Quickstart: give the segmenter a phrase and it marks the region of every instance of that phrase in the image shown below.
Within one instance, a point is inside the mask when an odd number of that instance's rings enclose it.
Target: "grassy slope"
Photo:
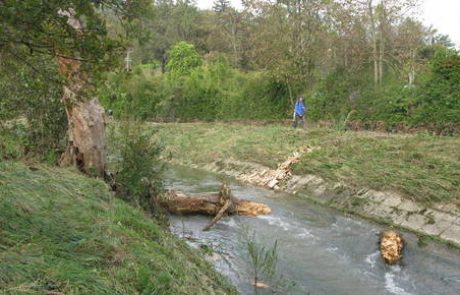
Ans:
[[[82,176],[70,170],[50,168],[46,166],[35,166],[38,170],[13,162],[0,162],[0,293],[6,294],[202,294],[222,293],[233,294],[233,290],[200,256],[137,210],[120,200],[112,198],[103,182]]]
[[[274,167],[295,150],[306,145],[320,148],[312,153],[303,156],[300,163],[294,167],[295,173],[300,174],[312,173],[333,181],[341,181],[357,188],[365,187],[374,189],[398,191],[407,197],[427,203],[441,201],[454,202],[460,205],[460,137],[441,137],[424,134],[393,135],[373,132],[341,132],[331,129],[310,128],[305,131],[276,125],[262,126],[252,126],[239,124],[207,123],[196,123],[192,124],[159,124],[158,139],[165,145],[164,156],[176,158],[186,163],[206,163],[227,159],[232,159],[254,162]]]

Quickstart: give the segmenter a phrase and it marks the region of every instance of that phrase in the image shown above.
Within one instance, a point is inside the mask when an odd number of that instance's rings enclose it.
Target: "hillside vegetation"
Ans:
[[[5,294],[209,294],[231,294],[236,293],[199,255],[150,219],[143,212],[112,196],[103,182],[80,175],[72,170],[51,168],[43,165],[27,165],[7,161],[0,164],[0,293]]]

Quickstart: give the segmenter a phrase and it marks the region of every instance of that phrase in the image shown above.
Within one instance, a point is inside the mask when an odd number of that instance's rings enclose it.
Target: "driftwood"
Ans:
[[[380,252],[382,257],[387,264],[396,264],[402,257],[402,252],[404,245],[404,240],[398,232],[392,230],[388,230],[381,233],[380,238]]]
[[[284,182],[288,180],[292,175],[291,169],[292,165],[298,163],[304,154],[312,152],[314,149],[307,146],[294,153],[278,166],[276,170],[268,169],[264,168],[262,169],[258,169],[252,173],[248,175],[244,174],[237,177],[238,180],[249,183],[254,184],[261,186],[267,187],[274,190],[279,190],[281,189],[280,185]]]
[[[255,282],[257,283],[252,283],[252,285],[256,288],[269,289],[270,287],[269,285],[263,282]]]
[[[224,183],[219,192],[194,195],[187,195],[178,191],[171,191],[162,196],[159,204],[169,212],[169,213],[186,215],[191,214],[201,214],[214,216],[213,220],[203,229],[208,230],[225,215],[245,215],[250,216],[265,215],[271,213],[271,209],[267,205],[237,198],[233,196],[229,187],[228,184]]]

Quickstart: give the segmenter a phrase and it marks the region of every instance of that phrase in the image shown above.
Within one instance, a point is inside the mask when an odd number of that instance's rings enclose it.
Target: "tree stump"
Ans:
[[[402,252],[404,245],[404,240],[398,232],[392,230],[388,230],[381,233],[380,238],[380,252],[382,257],[387,264],[395,264],[399,262],[402,257]]]

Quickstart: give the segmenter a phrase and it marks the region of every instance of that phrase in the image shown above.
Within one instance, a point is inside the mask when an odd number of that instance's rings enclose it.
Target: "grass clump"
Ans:
[[[38,165],[30,166],[7,161],[0,164],[0,288],[3,294],[176,294],[208,294],[212,293],[233,294],[234,290],[196,253],[152,221],[141,211],[118,199],[112,197],[103,181],[84,177],[71,170],[51,168],[47,166]]]

